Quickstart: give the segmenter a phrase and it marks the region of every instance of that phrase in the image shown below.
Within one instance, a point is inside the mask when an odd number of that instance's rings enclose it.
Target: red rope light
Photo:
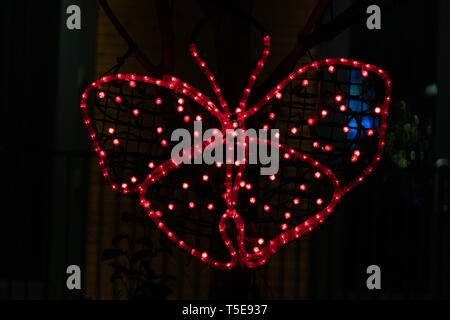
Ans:
[[[373,170],[381,158],[385,143],[389,102],[391,93],[391,82],[386,72],[376,66],[349,59],[326,59],[303,66],[293,72],[253,105],[249,106],[247,102],[255,82],[268,57],[270,44],[270,37],[266,35],[261,56],[249,78],[237,108],[231,112],[213,74],[201,58],[194,43],[190,45],[190,53],[210,83],[220,106],[216,106],[210,99],[198,90],[174,77],[168,76],[158,79],[149,76],[130,74],[120,74],[107,75],[93,82],[83,93],[80,105],[84,122],[88,129],[102,174],[113,189],[124,194],[138,193],[141,205],[149,217],[164,234],[179,246],[200,260],[215,268],[229,270],[238,263],[251,268],[261,266],[282,247],[308,233],[323,223],[345,194],[365,179]],[[230,257],[227,261],[220,261],[205,250],[200,249],[167,226],[164,217],[170,214],[154,210],[147,193],[148,189],[154,187],[166,177],[186,165],[179,165],[171,158],[157,165],[153,162],[147,162],[148,173],[144,178],[134,174],[119,182],[112,174],[114,166],[105,162],[114,151],[105,150],[106,136],[112,140],[113,148],[126,148],[127,140],[121,141],[114,126],[105,127],[105,133],[99,132],[99,128],[93,125],[93,114],[91,109],[92,101],[102,101],[109,98],[120,108],[127,96],[109,96],[104,87],[108,85],[127,85],[135,91],[139,86],[153,86],[166,89],[172,92],[178,108],[174,115],[181,118],[186,123],[195,118],[203,120],[202,116],[194,114],[186,115],[186,104],[189,99],[200,106],[219,122],[222,133],[237,126],[245,131],[245,121],[270,103],[281,103],[288,95],[282,91],[298,79],[305,91],[312,81],[311,77],[306,79],[307,73],[322,70],[334,76],[343,68],[360,69],[364,80],[371,76],[381,79],[384,83],[384,97],[382,103],[369,110],[370,115],[379,122],[378,128],[372,128],[367,131],[367,136],[377,142],[376,152],[358,174],[347,181],[337,177],[336,173],[326,165],[306,154],[309,150],[331,154],[337,149],[331,142],[323,143],[313,140],[307,152],[301,152],[282,144],[279,145],[280,155],[286,160],[312,169],[315,180],[332,185],[332,194],[329,198],[317,197],[308,200],[314,208],[307,211],[316,211],[310,217],[298,224],[290,225],[295,215],[292,211],[283,211],[285,222],[278,226],[280,233],[269,239],[257,236],[249,251],[249,238],[246,238],[246,225],[237,207],[243,192],[251,192],[252,184],[244,180],[248,163],[225,164],[224,198],[227,208],[221,214],[218,226],[220,235]],[[350,99],[337,89],[333,97],[335,109],[318,106],[318,114],[305,120],[305,126],[311,131],[338,112],[344,114],[350,111],[344,102]],[[193,160],[213,142],[206,139],[200,143],[194,144],[189,155]],[[348,162],[358,163],[365,154],[364,150],[355,149]],[[292,136],[301,136],[303,125],[298,125],[287,129]],[[295,188],[297,192],[309,192],[309,186],[298,180]],[[134,106],[130,111],[135,119],[145,116],[144,111]],[[270,215],[274,207],[267,203],[261,203],[263,209],[261,214]],[[187,191],[194,185],[192,181],[179,181],[179,187]],[[289,200],[290,204],[298,207],[305,204],[297,195]],[[187,199],[185,207],[191,210],[199,206],[193,199]],[[260,202],[254,196],[246,198],[245,203],[256,206]],[[159,136],[165,134],[165,128],[158,126],[150,129]],[[209,174],[200,174],[200,179],[203,183],[212,182]],[[215,214],[216,203],[210,202],[207,207],[211,214]],[[163,105],[164,101],[160,96],[153,101],[155,106]],[[178,209],[176,203],[169,203],[167,209],[171,212]],[[230,238],[229,222],[233,223],[236,234]],[[278,183],[278,179],[275,175],[264,178],[272,183]],[[279,116],[272,111],[269,115],[269,121],[274,121]],[[269,145],[271,141],[258,139],[258,143]],[[164,148],[169,143],[164,139],[159,141]],[[340,131],[349,132],[349,125],[345,125]],[[244,143],[246,156],[249,148]],[[265,129],[273,126],[264,124]]]

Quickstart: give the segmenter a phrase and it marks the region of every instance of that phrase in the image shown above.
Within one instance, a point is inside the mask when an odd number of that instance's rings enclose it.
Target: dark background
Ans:
[[[408,109],[420,118],[420,135],[427,132],[427,125],[431,126],[430,143],[426,144],[424,138],[414,142],[412,148],[422,155],[405,168],[399,168],[388,153],[374,175],[349,194],[320,231],[311,235],[312,242],[309,290],[309,298],[381,298],[385,299],[420,298],[450,298],[449,212],[447,207],[449,192],[447,167],[435,168],[436,159],[449,158],[448,132],[450,91],[450,4],[445,0],[415,1],[373,1],[382,8],[382,30],[369,31],[359,22],[334,39],[318,46],[318,57],[347,56],[381,66],[391,74],[395,99],[404,101]],[[0,242],[0,299],[58,299],[83,297],[83,292],[70,292],[65,289],[66,267],[70,264],[84,265],[88,162],[90,144],[79,114],[78,104],[81,91],[93,78],[97,8],[95,1],[47,2],[27,0],[2,2],[3,44],[2,49],[1,139],[0,148],[2,164]],[[77,3],[82,9],[83,29],[75,33],[65,30],[65,7]],[[368,291],[365,285],[365,270],[369,264],[380,265],[382,272],[382,291]],[[255,1],[254,5],[270,11],[272,6],[282,6],[282,1]],[[393,109],[390,125],[403,121],[403,114]],[[339,1],[328,15],[337,14],[350,2]],[[434,83],[438,89],[438,96],[426,95],[425,88]]]

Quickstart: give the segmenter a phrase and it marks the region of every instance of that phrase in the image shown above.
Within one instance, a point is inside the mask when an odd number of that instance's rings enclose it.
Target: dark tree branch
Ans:
[[[137,46],[129,34],[125,29],[111,9],[106,0],[99,0],[100,5],[109,19],[121,36],[125,41],[129,47],[135,46],[134,54],[139,63],[144,67],[146,71],[150,73],[154,73],[157,69],[150,61],[142,52]]]
[[[264,94],[271,89],[286,77],[293,69],[302,56],[306,53],[307,49],[302,42],[298,41],[292,50],[282,61],[276,68],[269,77],[265,80],[263,84],[255,90],[257,94],[256,96],[259,97],[261,92]],[[307,21],[304,28],[301,32],[299,37],[304,37],[310,35],[314,29],[320,18],[323,14],[332,0],[320,0],[314,9]]]
[[[322,42],[331,40],[349,27],[362,21],[366,18],[365,9],[370,1],[366,0],[358,1],[330,22],[321,26],[316,25],[332,0],[321,0],[316,6],[308,20],[303,31],[299,34],[297,43],[292,51],[277,67],[273,72],[256,91],[256,98],[260,97],[279,83],[292,72],[299,60],[313,47]]]
[[[156,0],[156,8],[158,20],[159,27],[161,35],[161,42],[162,52],[160,66],[160,74],[166,74],[174,72],[175,62],[175,39],[173,27],[173,22],[171,8],[171,1],[163,0]]]
[[[362,22],[366,19],[366,15],[365,11],[367,6],[371,1],[366,0],[362,0],[357,2],[327,24],[319,27],[313,32],[308,35],[299,35],[299,41],[301,41],[305,47],[309,49],[322,42],[331,40],[351,26]]]

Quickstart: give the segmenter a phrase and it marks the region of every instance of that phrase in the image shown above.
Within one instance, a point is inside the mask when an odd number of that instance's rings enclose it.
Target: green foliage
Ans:
[[[119,288],[118,293],[120,297],[125,290],[125,295],[127,299],[165,299],[171,292],[168,286],[169,282],[173,280],[173,276],[165,274],[156,274],[152,267],[152,262],[161,252],[170,251],[170,246],[162,240],[158,246],[154,246],[152,235],[154,233],[146,232],[148,225],[142,217],[127,213],[122,214],[122,221],[126,223],[134,223],[134,228],[140,228],[144,230],[143,235],[139,236],[133,236],[126,234],[118,234],[112,240],[113,248],[104,249],[100,260],[108,261],[108,266],[112,268],[113,273],[109,280]]]
[[[392,104],[391,108],[387,135],[386,138],[386,147],[385,152],[387,157],[399,168],[404,169],[412,166],[416,166],[427,157],[431,144],[431,135],[432,131],[431,122],[426,120],[421,120],[416,112],[411,111],[407,106],[405,102],[400,100]]]

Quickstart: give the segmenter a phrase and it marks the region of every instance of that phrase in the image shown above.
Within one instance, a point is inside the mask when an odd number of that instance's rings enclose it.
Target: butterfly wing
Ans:
[[[159,79],[146,76],[127,74],[115,74],[103,77],[92,83],[83,93],[81,104],[83,119],[89,131],[102,173],[112,188],[124,194],[139,193],[140,202],[149,216],[161,230],[172,240],[195,256],[217,267],[228,268],[235,264],[236,260],[233,247],[225,245],[218,228],[222,214],[226,211],[224,197],[225,166],[221,167],[176,162],[171,150],[179,141],[171,141],[172,133],[178,129],[185,129],[195,146],[195,133],[194,121],[202,126],[203,131],[214,128],[221,128],[224,117],[211,101],[197,90],[175,78],[169,76]],[[191,149],[186,149],[186,155],[196,155]],[[200,147],[207,146],[200,138]]]
[[[222,116],[212,102],[195,89],[173,77],[167,77],[161,80],[145,76],[125,74],[116,74],[103,77],[92,83],[85,91],[82,96],[81,106],[84,123],[87,125],[102,172],[112,188],[124,193],[132,193],[138,191],[139,186],[153,169],[166,160],[171,158],[171,148],[174,144],[171,140],[171,133],[178,128],[183,128],[193,133],[193,120],[207,117],[211,126],[218,127]]]
[[[235,185],[239,185],[241,179],[255,188],[239,188],[236,209],[242,218],[245,230],[240,247],[240,255],[248,266],[260,266],[282,246],[314,229],[329,215],[342,196],[369,175],[380,160],[384,145],[391,88],[391,83],[386,73],[378,67],[346,59],[326,59],[300,68],[291,74],[245,113],[247,127],[252,127],[279,130],[280,156],[280,168],[277,174],[266,176],[260,176],[260,165],[249,165],[240,177],[236,179]],[[269,144],[269,141],[260,141],[259,144]]]

